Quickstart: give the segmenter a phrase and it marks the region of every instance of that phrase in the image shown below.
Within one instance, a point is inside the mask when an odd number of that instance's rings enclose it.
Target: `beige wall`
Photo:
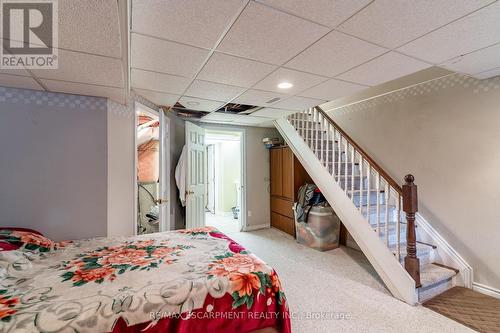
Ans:
[[[343,129],[396,179],[402,180],[406,173],[414,173],[419,188],[420,212],[468,262],[474,268],[474,281],[500,290],[500,77],[481,81],[455,74],[387,95],[334,110],[329,112]]]
[[[226,141],[217,144],[215,152],[216,161],[219,167],[216,167],[216,180],[219,186],[218,196],[218,200],[216,200],[216,210],[227,213],[230,212],[232,207],[236,206],[237,202],[237,189],[235,183],[240,181],[240,159],[236,157],[240,156],[240,141]]]
[[[105,98],[82,96],[0,87],[0,226],[12,226],[32,228],[38,230],[54,240],[75,239],[103,236],[107,234],[107,181],[108,177],[107,154],[107,102]]]
[[[269,176],[269,153],[262,143],[263,137],[280,137],[276,129],[272,128],[249,127],[227,126],[215,125],[199,123],[199,125],[205,128],[218,129],[222,128],[235,129],[245,129],[246,151],[245,158],[247,178],[246,176],[247,192],[247,226],[252,227],[250,226],[270,225],[270,199]]]
[[[107,236],[113,236],[134,235],[134,203],[135,199],[133,178],[134,176],[134,136],[135,136],[133,103],[127,106],[108,100],[107,121],[108,170],[108,181],[107,194],[108,198],[107,217]]]

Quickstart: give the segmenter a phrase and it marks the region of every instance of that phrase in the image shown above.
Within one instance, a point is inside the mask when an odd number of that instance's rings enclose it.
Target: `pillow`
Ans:
[[[14,228],[0,228],[0,247],[6,251],[18,249],[30,251],[35,252],[48,252],[54,249],[55,245],[53,241],[45,237],[39,233],[35,231],[31,231],[30,229]]]
[[[44,235],[40,232],[29,228],[15,227],[0,227],[0,231],[3,230],[9,230],[22,231],[29,232],[41,235],[43,236]]]

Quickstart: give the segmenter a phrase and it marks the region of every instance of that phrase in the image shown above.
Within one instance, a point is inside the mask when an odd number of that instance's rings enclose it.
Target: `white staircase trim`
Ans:
[[[419,240],[430,243],[436,246],[437,255],[442,263],[448,266],[456,268],[459,270],[459,277],[464,287],[469,288],[473,288],[473,269],[457,251],[443,238],[421,214],[417,213],[416,216],[416,224],[418,227]],[[421,231],[422,231],[426,234],[424,235]]]
[[[294,153],[333,208],[356,242],[393,295],[397,298],[413,305],[417,303],[418,297],[414,280],[401,265],[392,253],[380,239],[356,208],[328,171],[324,167],[290,123],[285,118],[274,120],[275,126],[288,144]]]

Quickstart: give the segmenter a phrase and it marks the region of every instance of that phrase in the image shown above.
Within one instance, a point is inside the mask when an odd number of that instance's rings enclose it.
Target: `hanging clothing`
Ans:
[[[181,202],[182,206],[185,206],[186,191],[186,166],[187,168],[186,162],[187,164],[186,155],[186,145],[184,145],[175,170],[175,178],[176,184],[179,190],[179,198]]]

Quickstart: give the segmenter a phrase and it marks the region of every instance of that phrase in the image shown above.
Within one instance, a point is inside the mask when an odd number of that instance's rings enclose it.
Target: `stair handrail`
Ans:
[[[402,188],[397,181],[396,181],[375,161],[340,127],[321,107],[317,106],[315,107],[318,111],[344,138],[348,141],[350,145],[354,147],[372,167],[377,172],[402,196]]]
[[[389,192],[392,187],[397,194],[397,227],[396,256],[399,261],[400,257],[400,210],[405,212],[407,222],[406,237],[406,247],[407,253],[404,259],[404,265],[405,269],[414,280],[417,288],[421,286],[420,277],[420,264],[417,256],[416,243],[415,214],[418,209],[417,187],[414,183],[414,176],[410,174],[405,176],[405,184],[401,186],[374,160],[320,107],[316,106],[307,111],[301,113],[310,113],[315,121],[319,121],[321,127],[327,122],[327,130],[330,131],[329,126],[332,126],[334,131],[334,143],[335,141],[335,132],[339,133],[339,141],[343,138],[346,142],[346,151],[349,144],[352,148],[352,157],[357,152],[361,158],[360,160],[362,165],[364,159],[368,164],[378,175],[378,181],[380,184],[380,177],[387,183],[385,193]],[[387,212],[386,210],[386,242],[389,247]],[[377,217],[377,231],[380,233],[379,217]],[[345,184],[344,186],[347,190],[347,180],[344,180]],[[380,214],[377,202],[377,216]],[[315,114],[315,111],[319,113],[320,117]],[[386,193],[386,199],[390,194]],[[323,143],[320,148],[323,149]],[[321,152],[321,159],[323,157]]]

